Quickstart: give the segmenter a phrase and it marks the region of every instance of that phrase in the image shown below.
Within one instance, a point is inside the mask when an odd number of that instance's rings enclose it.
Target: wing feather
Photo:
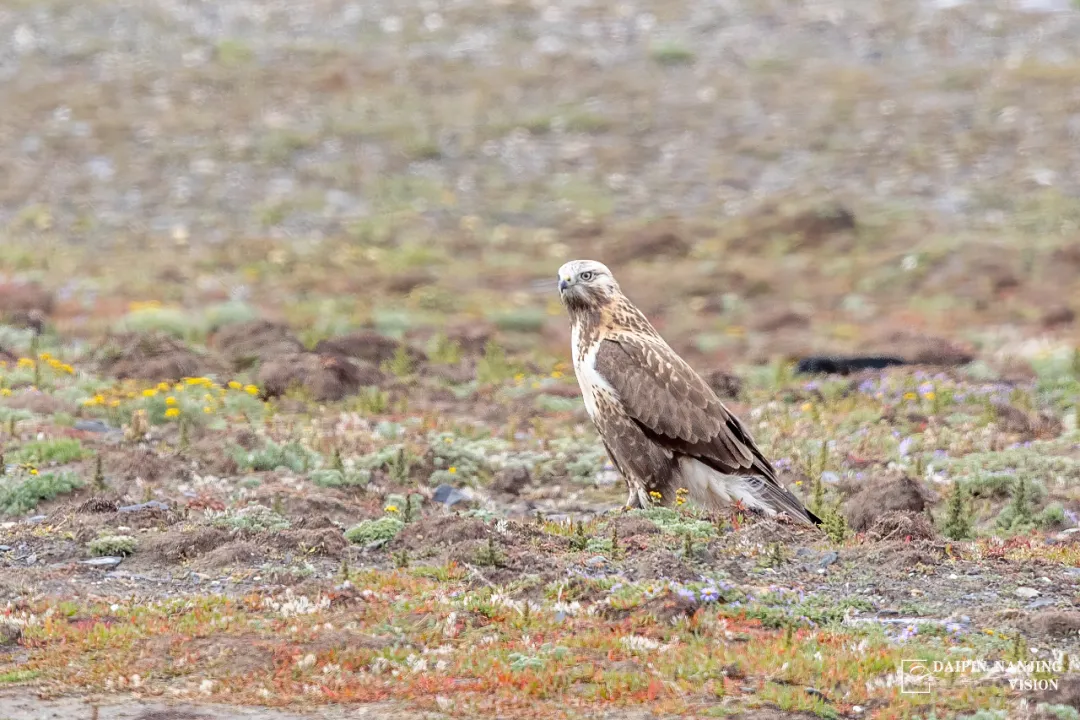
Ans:
[[[695,457],[725,474],[746,473],[763,476],[775,483],[775,470],[759,450],[740,422],[724,405],[703,379],[668,346],[625,334],[620,334],[602,341],[595,357],[595,369],[614,389],[627,414],[636,421],[651,438],[668,450]]]

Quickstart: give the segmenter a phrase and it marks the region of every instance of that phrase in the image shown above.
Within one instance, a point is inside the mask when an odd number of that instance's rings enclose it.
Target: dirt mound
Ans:
[[[163,564],[174,564],[203,555],[226,544],[229,540],[229,533],[221,528],[204,527],[188,531],[177,530],[157,535],[151,535],[140,539],[139,551],[135,557],[139,560],[155,566]]]
[[[721,369],[717,369],[706,374],[704,378],[709,385],[720,399],[737,399],[742,391],[743,383],[739,377]]]
[[[1040,410],[1037,414],[1033,414],[1011,405],[1003,403],[993,404],[998,426],[1005,432],[1019,435],[1022,440],[1029,441],[1037,439],[1046,440],[1059,437],[1065,428],[1062,421],[1046,410]]]
[[[818,248],[834,236],[853,233],[857,226],[854,213],[839,203],[829,201],[810,207],[792,207],[773,202],[765,205],[743,218],[743,230],[730,247],[746,251],[760,248],[774,237],[785,236],[791,240],[791,249],[800,250]]]
[[[490,486],[492,492],[505,494],[515,496],[519,495],[522,489],[528,485],[530,481],[530,474],[527,468],[521,467],[513,467],[501,470],[497,473]]]
[[[396,548],[403,548],[413,551],[423,550],[438,546],[449,546],[470,541],[487,539],[492,530],[482,520],[475,518],[463,518],[452,515],[426,515],[418,521],[408,524],[398,535],[391,544]]]
[[[181,473],[183,462],[174,456],[162,456],[150,449],[138,448],[133,450],[112,452],[105,456],[103,464],[107,483],[115,478],[127,483],[139,478],[149,482],[154,482],[171,475],[176,476]]]
[[[870,530],[878,520],[891,513],[923,513],[929,502],[926,491],[916,479],[904,476],[899,478],[885,478],[872,483],[860,491],[846,503],[846,515],[850,526],[857,532],[864,532]]]
[[[609,263],[614,266],[635,260],[644,260],[664,257],[669,258],[680,258],[688,255],[692,245],[683,237],[684,233],[677,219],[667,218],[652,222],[639,229],[633,230],[620,237],[610,239],[602,244],[602,253]]]
[[[640,618],[646,616],[650,616],[659,624],[667,626],[678,619],[692,616],[698,607],[696,601],[678,594],[666,591],[634,607],[626,608],[619,608],[606,605],[601,608],[600,614],[605,620],[618,622],[630,618]]]
[[[51,315],[55,308],[55,299],[52,293],[46,290],[38,282],[9,282],[0,284],[0,318],[6,319],[24,317],[32,315],[45,316]]]
[[[176,382],[186,377],[222,376],[227,371],[224,363],[218,358],[206,353],[198,352],[186,346],[182,341],[160,332],[145,333],[126,333],[110,336],[90,353],[89,360],[100,373],[119,379],[135,379],[153,382]]]
[[[1029,631],[1042,635],[1058,637],[1075,637],[1080,628],[1080,612],[1072,611],[1047,611],[1033,614],[1025,620],[1025,624]]]
[[[370,363],[356,362],[345,356],[314,353],[301,353],[271,359],[261,366],[256,379],[264,398],[277,397],[294,388],[300,388],[309,393],[318,402],[335,401],[357,393],[361,387],[380,384],[384,378],[379,369]]]
[[[305,349],[302,343],[286,324],[265,320],[252,321],[225,326],[211,338],[210,345],[236,370],[243,370],[252,367],[255,363],[285,355],[302,354]]]
[[[969,364],[975,357],[975,353],[968,347],[940,337],[909,331],[899,331],[886,335],[879,343],[875,344],[875,349],[885,354],[898,356],[912,364],[938,366],[955,366]]]
[[[262,562],[264,555],[263,551],[254,543],[246,541],[235,541],[215,549],[200,558],[197,563],[200,568],[211,569],[218,569],[242,565],[255,565]]]
[[[917,513],[896,511],[883,514],[877,518],[867,532],[867,539],[875,542],[900,539],[923,540],[932,540],[938,537],[937,531],[924,513]]]
[[[306,554],[310,553],[332,557],[338,557],[344,550],[349,545],[342,532],[334,528],[323,529],[296,529],[277,532],[270,534],[270,541],[277,549],[294,551]]]
[[[74,414],[77,409],[76,405],[54,395],[44,393],[38,390],[27,390],[27,391],[5,398],[4,405],[9,408],[26,410],[41,415],[52,415],[60,412]],[[0,360],[4,359],[0,350]]]
[[[321,340],[315,345],[314,352],[326,355],[337,355],[373,363],[377,368],[384,362],[392,360],[400,347],[404,345],[410,359],[414,364],[428,360],[426,354],[419,349],[406,345],[400,341],[371,332],[355,332],[347,335]]]

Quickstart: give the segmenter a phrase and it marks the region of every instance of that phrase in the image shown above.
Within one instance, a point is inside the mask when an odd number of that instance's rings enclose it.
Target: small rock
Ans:
[[[37,561],[37,556],[35,552],[25,558],[26,565],[34,565]]]
[[[1039,598],[1034,600],[1026,606],[1027,609],[1034,610],[1049,606],[1055,605],[1057,601],[1051,598]]]
[[[17,644],[22,636],[22,631],[20,626],[14,623],[4,622],[0,622],[0,647]]]
[[[497,473],[491,485],[492,491],[517,496],[525,486],[529,483],[530,477],[529,471],[523,467],[510,467],[502,470]]]
[[[81,564],[93,567],[117,567],[123,560],[123,558],[118,556],[103,556],[80,561]]]
[[[434,502],[443,504],[450,507],[457,503],[468,500],[467,496],[459,490],[447,484],[442,484],[436,488],[432,496]]]
[[[1032,599],[1038,597],[1041,593],[1033,588],[1025,587],[1018,587],[1014,592],[1015,595],[1024,599]]]
[[[147,502],[125,506],[118,508],[117,512],[126,513],[135,512],[147,509],[157,509],[167,511],[169,508],[168,504],[156,500],[152,500]]]
[[[26,519],[26,524],[38,524],[44,521],[48,517],[45,515],[37,515]]]
[[[98,420],[79,420],[75,422],[74,428],[78,430],[97,433],[106,433],[119,430],[110,426],[105,422]]]
[[[11,546],[5,545],[0,545],[0,552],[8,552],[12,550],[13,549]]]
[[[838,553],[834,551],[829,551],[818,561],[818,565],[823,568],[825,568],[837,562],[839,558]]]

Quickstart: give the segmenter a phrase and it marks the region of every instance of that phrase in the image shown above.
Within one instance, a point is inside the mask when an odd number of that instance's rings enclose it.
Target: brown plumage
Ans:
[[[586,406],[611,459],[628,485],[627,507],[644,507],[654,502],[670,505],[683,487],[690,499],[715,510],[739,500],[748,509],[770,515],[782,512],[806,523],[818,524],[822,521],[777,482],[775,470],[758,448],[741,422],[728,410],[707,383],[665,342],[644,315],[625,297],[607,266],[594,261],[579,260],[566,263],[559,270],[560,295],[571,319],[574,367]]]

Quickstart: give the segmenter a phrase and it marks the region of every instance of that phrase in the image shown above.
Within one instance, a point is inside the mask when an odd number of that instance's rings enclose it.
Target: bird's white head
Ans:
[[[601,306],[620,293],[620,289],[609,268],[600,262],[591,260],[572,260],[562,265],[558,271],[558,283],[561,300],[570,310],[583,310]]]

